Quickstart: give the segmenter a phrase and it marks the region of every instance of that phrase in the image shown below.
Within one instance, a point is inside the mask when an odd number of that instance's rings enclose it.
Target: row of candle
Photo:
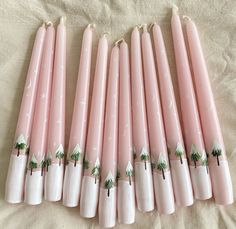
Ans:
[[[186,29],[193,71],[194,87],[180,20],[177,8],[173,7],[171,21],[183,123],[184,141],[182,135],[165,47],[160,27],[154,23],[152,28],[158,75],[157,73],[150,35],[147,30],[147,26],[135,27],[131,36],[131,65],[129,61],[129,52],[127,43],[122,39],[117,42],[111,52],[107,86],[108,44],[105,34],[99,40],[90,112],[88,121],[88,107],[92,44],[93,25],[89,25],[85,30],[83,37],[78,77],[67,158],[63,185],[64,161],[65,67],[66,36],[64,20],[62,17],[57,30],[54,65],[53,65],[55,32],[51,22],[45,30],[44,24],[38,31],[36,38],[23,96],[16,132],[16,142],[11,156],[6,186],[6,200],[11,203],[20,203],[24,197],[27,204],[41,204],[44,189],[45,200],[60,201],[63,191],[63,205],[74,208],[80,203],[80,214],[85,217],[94,217],[98,208],[100,225],[111,228],[116,222],[116,209],[118,209],[118,220],[122,223],[133,223],[135,219],[135,194],[138,209],[143,212],[153,211],[154,207],[154,195],[158,212],[162,214],[172,214],[175,210],[175,201],[178,206],[188,206],[193,204],[194,198],[204,200],[212,197],[212,190],[216,203],[225,205],[233,202],[232,185],[219,123],[197,31],[194,23],[190,18],[186,17]],[[28,169],[25,179],[25,171],[26,165]],[[144,30],[140,38],[140,29]],[[27,151],[29,152],[27,165]],[[186,146],[186,156],[184,142]]]

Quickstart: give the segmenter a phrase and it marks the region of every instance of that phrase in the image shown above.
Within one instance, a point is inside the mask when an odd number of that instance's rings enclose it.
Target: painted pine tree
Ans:
[[[191,159],[194,163],[195,169],[197,165],[197,160],[198,162],[201,158],[201,156],[196,146],[193,144],[191,147]]]
[[[40,164],[41,168],[41,176],[43,176],[43,172],[45,167],[46,167],[46,160],[43,159]]]
[[[59,166],[61,166],[61,163],[64,156],[64,150],[62,144],[60,144],[56,151],[56,158],[59,159]]]
[[[74,167],[76,167],[77,162],[80,158],[81,154],[81,149],[78,143],[73,150],[70,156],[71,160],[74,160]]]
[[[21,149],[22,150],[27,150],[28,146],[27,148],[27,144],[26,141],[23,135],[21,135],[23,134],[19,135],[16,141],[15,145],[15,149],[17,149],[17,157],[19,157]]]
[[[52,157],[51,152],[48,152],[48,153],[45,160],[46,162],[46,170],[48,173],[48,169],[52,162]]]
[[[160,153],[158,161],[156,165],[156,168],[162,172],[163,179],[165,180],[165,171],[167,168],[167,164],[166,160],[165,160],[163,155]]]
[[[144,161],[145,171],[147,169],[147,165],[146,164],[149,159],[149,155],[146,149],[143,147],[141,151],[140,156],[141,161]]]
[[[130,161],[129,161],[126,168],[126,175],[129,179],[129,185],[131,185],[133,173],[133,167]]]
[[[95,184],[96,184],[98,177],[99,179],[100,173],[100,162],[98,158],[97,159],[92,170],[92,174],[95,178]]]
[[[108,190],[107,194],[109,198],[110,194],[110,189],[114,187],[115,184],[114,177],[111,172],[109,172],[105,180],[104,188]]]
[[[213,147],[212,148],[212,155],[217,158],[217,165],[220,166],[219,156],[223,155],[222,154],[222,150],[221,147],[218,143],[214,143]]]
[[[184,149],[181,143],[178,142],[177,145],[175,152],[175,155],[180,158],[180,161],[182,165],[183,163],[183,162],[182,158],[184,154]]]
[[[36,169],[37,167],[37,163],[38,163],[36,158],[33,154],[32,157],[30,161],[29,162],[28,166],[30,170],[30,175],[32,175],[33,169]]]

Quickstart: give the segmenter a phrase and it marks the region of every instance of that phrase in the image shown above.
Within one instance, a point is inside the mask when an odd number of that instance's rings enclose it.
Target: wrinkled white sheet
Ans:
[[[124,36],[129,43],[131,27],[141,23],[150,23],[156,21],[162,26],[173,78],[176,87],[176,75],[170,26],[171,5],[174,1],[180,8],[180,13],[190,16],[196,23],[200,33],[217,107],[227,151],[233,182],[235,196],[236,194],[236,82],[236,1],[232,0],[197,0],[179,0],[173,1],[169,0],[148,0],[142,1],[134,0],[98,1],[92,0],[88,1],[74,0],[31,0],[20,1],[8,0],[0,0],[0,156],[0,228],[9,229],[58,228],[99,228],[97,219],[84,219],[80,217],[78,208],[66,208],[60,203],[51,203],[45,202],[39,206],[27,206],[23,204],[13,205],[7,204],[4,200],[4,189],[8,166],[21,99],[36,30],[43,20],[51,20],[57,24],[59,15],[66,15],[68,36],[67,47],[67,89],[66,122],[66,143],[68,139],[72,110],[79,59],[80,48],[83,30],[88,23],[96,23],[97,27],[94,38],[94,46],[93,55],[95,59],[98,37],[104,32],[110,32],[109,39],[110,44]],[[197,200],[192,207],[179,209],[172,216],[160,216],[155,212],[143,214],[137,212],[135,225],[130,226],[117,225],[117,228],[173,228],[177,229],[190,228],[222,228],[236,228],[236,206],[220,207],[215,205],[212,200],[202,202]]]

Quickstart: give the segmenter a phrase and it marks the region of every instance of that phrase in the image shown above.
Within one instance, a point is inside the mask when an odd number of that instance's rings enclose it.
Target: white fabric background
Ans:
[[[23,204],[13,205],[7,204],[4,200],[4,189],[8,166],[14,135],[24,84],[32,49],[34,39],[37,29],[42,22],[49,19],[56,23],[61,15],[67,15],[67,88],[66,121],[66,142],[68,142],[68,136],[72,111],[72,106],[75,92],[82,34],[85,27],[88,23],[96,23],[97,27],[94,37],[93,57],[95,57],[98,38],[104,32],[110,32],[109,41],[111,45],[117,39],[124,36],[129,43],[131,28],[140,23],[150,23],[155,21],[160,24],[163,31],[173,78],[176,89],[176,75],[170,26],[171,10],[172,3],[176,3],[180,9],[180,13],[190,16],[196,23],[200,33],[212,85],[214,95],[225,142],[233,181],[235,196],[236,194],[236,77],[236,0],[197,0],[181,0],[177,1],[153,0],[140,1],[136,0],[97,1],[65,0],[61,1],[51,0],[17,0],[0,0],[0,6],[0,228],[9,229],[16,228],[20,229],[35,228],[99,228],[97,219],[84,219],[80,217],[78,208],[66,208],[60,203],[43,202],[40,206],[27,206]],[[226,207],[220,207],[215,205],[212,200],[202,202],[197,200],[192,207],[179,209],[172,216],[159,216],[155,211],[148,214],[136,213],[136,223],[131,226],[118,225],[117,228],[202,228],[236,228],[236,204]]]

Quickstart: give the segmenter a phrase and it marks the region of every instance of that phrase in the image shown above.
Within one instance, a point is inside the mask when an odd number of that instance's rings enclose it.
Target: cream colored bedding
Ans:
[[[84,219],[80,217],[78,208],[66,208],[60,203],[43,202],[40,206],[27,206],[23,204],[11,205],[4,201],[4,189],[8,166],[20,104],[22,94],[35,35],[37,29],[43,20],[51,20],[57,23],[59,16],[67,15],[67,88],[66,121],[66,142],[68,142],[68,133],[69,133],[78,67],[80,48],[83,30],[88,23],[95,23],[97,27],[94,37],[94,43],[93,56],[95,57],[98,38],[104,32],[110,33],[109,38],[110,46],[116,40],[124,36],[129,43],[131,28],[138,24],[156,22],[160,24],[163,30],[166,45],[173,79],[176,87],[176,75],[170,26],[171,6],[174,2],[179,6],[181,14],[189,15],[196,23],[200,33],[211,81],[217,108],[225,142],[234,188],[234,192],[236,196],[236,0],[181,0],[177,1],[153,0],[140,1],[136,0],[91,1],[67,0],[60,1],[54,0],[24,0],[0,0],[0,7],[0,228],[6,229],[63,228],[99,228],[97,219]],[[173,228],[177,229],[190,228],[212,229],[217,228],[236,228],[236,204],[226,207],[216,206],[213,201],[208,201],[196,201],[193,206],[176,210],[175,214],[168,216],[160,216],[155,212],[144,214],[137,212],[135,224],[129,226],[119,225],[116,228]]]

